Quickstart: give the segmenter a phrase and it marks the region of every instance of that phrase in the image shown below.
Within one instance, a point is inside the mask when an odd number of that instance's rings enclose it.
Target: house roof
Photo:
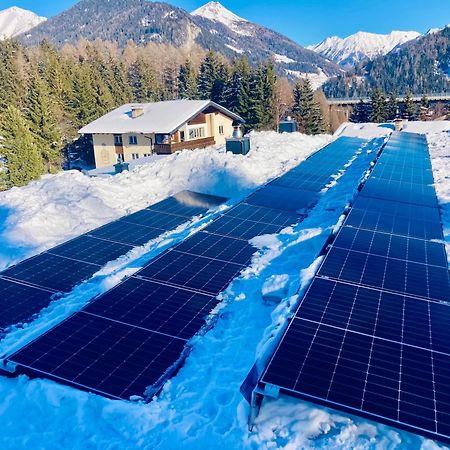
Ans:
[[[209,107],[213,107],[234,120],[243,122],[242,118],[223,107],[209,100],[173,100],[159,102],[138,104],[136,103],[123,105],[92,122],[79,130],[79,134],[114,134],[137,133],[156,133],[167,134],[171,133]],[[143,108],[143,114],[136,118],[131,118],[131,112],[132,108]]]

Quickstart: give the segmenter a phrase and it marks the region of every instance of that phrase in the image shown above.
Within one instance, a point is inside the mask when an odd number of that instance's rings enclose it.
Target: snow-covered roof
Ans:
[[[125,104],[94,121],[79,130],[79,134],[113,134],[136,133],[154,133],[169,134],[174,132],[181,126],[198,115],[207,108],[212,107],[235,120],[243,122],[242,118],[223,107],[209,100],[174,100],[151,103],[137,104]],[[144,112],[138,117],[132,118],[132,108],[141,108]]]

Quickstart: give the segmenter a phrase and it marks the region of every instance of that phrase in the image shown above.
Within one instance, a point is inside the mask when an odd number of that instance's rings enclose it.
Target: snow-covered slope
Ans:
[[[238,16],[226,8],[221,3],[214,1],[212,1],[195,10],[191,14],[194,16],[199,16],[205,18],[214,22],[218,22],[224,25],[236,33],[247,36],[251,36],[251,31],[249,27],[247,27],[248,21]]]
[[[317,52],[336,63],[346,66],[355,64],[364,59],[371,59],[388,53],[397,46],[409,41],[415,39],[422,34],[414,31],[394,31],[388,34],[379,34],[364,32],[359,32],[343,39],[339,37],[335,36],[327,38],[319,44],[307,47]]]
[[[46,20],[46,18],[37,15],[31,11],[25,10],[14,6],[7,9],[0,11],[0,40],[17,36],[28,31]]]

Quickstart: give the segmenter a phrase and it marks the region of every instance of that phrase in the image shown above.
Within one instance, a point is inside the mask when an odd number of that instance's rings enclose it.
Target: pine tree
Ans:
[[[43,161],[39,150],[30,129],[30,125],[20,110],[10,104],[2,115],[0,123],[0,134],[3,138],[1,142],[2,148],[1,150],[6,159],[7,170],[6,177],[9,186],[23,186],[33,179],[37,179],[43,172]]]
[[[221,105],[225,105],[226,101],[226,93],[227,85],[229,81],[230,75],[228,66],[223,62],[219,62],[217,69],[216,77],[213,83],[211,94],[211,100]]]
[[[211,99],[213,90],[213,87],[218,75],[218,59],[215,53],[210,50],[201,64],[199,72],[198,81],[198,91],[200,99]]]
[[[371,91],[371,110],[372,108],[371,117],[371,121],[378,123],[383,122],[387,120],[387,109],[386,100],[385,96],[383,92],[376,88]]]
[[[387,119],[389,120],[393,120],[396,118],[398,109],[397,95],[393,90],[389,95],[388,101],[387,104]]]
[[[193,100],[198,98],[197,83],[197,75],[195,70],[190,60],[186,60],[185,64],[181,65],[178,76],[178,94],[179,98]]]
[[[324,130],[323,119],[320,108],[315,99],[313,90],[309,79],[306,79],[297,83],[294,89],[294,104],[292,110],[296,117],[299,123],[301,131],[307,134],[319,134]]]
[[[143,58],[139,57],[134,64],[131,65],[129,70],[128,79],[132,89],[134,101],[141,102],[148,102],[157,101],[162,98],[162,92],[158,85],[154,71],[148,63]]]
[[[355,106],[350,117],[350,121],[354,123],[363,123],[368,121],[369,119],[367,112],[367,106],[364,102],[362,98]]]
[[[403,114],[405,119],[410,120],[414,120],[416,116],[416,106],[412,98],[412,96],[411,92],[407,92],[407,93],[404,100],[404,112]]]
[[[422,99],[421,97],[420,108],[420,120],[423,121],[427,121],[429,118],[429,101],[427,96],[425,95],[423,95]]]
[[[47,171],[52,172],[60,168],[62,157],[61,153],[62,145],[62,136],[54,110],[54,103],[49,89],[46,82],[42,79],[37,68],[34,68],[31,75],[31,79],[28,93],[26,113],[31,125],[31,129],[35,140],[40,150],[47,167]]]

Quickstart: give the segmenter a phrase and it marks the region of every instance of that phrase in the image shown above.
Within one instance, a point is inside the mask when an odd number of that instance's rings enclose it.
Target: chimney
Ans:
[[[135,119],[143,115],[144,113],[144,108],[141,106],[132,106],[131,109],[131,115],[132,119]]]

